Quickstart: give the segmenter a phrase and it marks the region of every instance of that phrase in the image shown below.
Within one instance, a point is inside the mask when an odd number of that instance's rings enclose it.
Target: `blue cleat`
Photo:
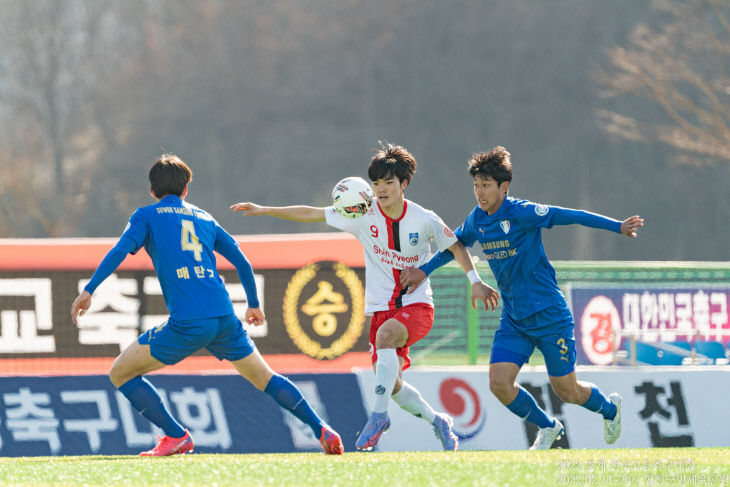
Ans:
[[[373,412],[370,417],[359,436],[356,442],[356,448],[359,450],[371,450],[377,443],[381,435],[389,429],[391,423],[389,418],[387,412],[378,413]]]
[[[453,418],[445,413],[437,413],[433,422],[433,429],[437,437],[441,443],[444,451],[456,451],[458,447],[459,439],[453,432],[452,428],[453,422]]]

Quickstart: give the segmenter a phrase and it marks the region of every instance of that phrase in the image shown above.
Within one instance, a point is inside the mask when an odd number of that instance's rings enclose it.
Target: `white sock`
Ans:
[[[378,358],[376,363],[375,372],[376,379],[375,384],[375,401],[373,407],[373,412],[381,413],[386,411],[392,391],[398,376],[399,368],[399,361],[395,349],[390,348],[386,349],[381,349],[377,350]]]
[[[424,400],[420,392],[412,386],[404,381],[403,380],[402,386],[398,393],[392,395],[393,400],[404,410],[414,415],[415,416],[423,419],[430,423],[433,423],[436,413],[432,407]]]

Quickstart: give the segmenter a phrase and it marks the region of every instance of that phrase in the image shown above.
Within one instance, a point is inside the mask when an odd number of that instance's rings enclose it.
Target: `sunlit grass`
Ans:
[[[143,458],[127,456],[0,458],[0,485],[105,485],[282,486],[353,487],[436,486],[614,485],[730,485],[730,448],[684,448],[677,449],[555,450],[537,452],[521,451],[469,452],[448,453],[444,452],[348,453],[340,457],[309,453],[300,454],[190,455],[165,458]]]

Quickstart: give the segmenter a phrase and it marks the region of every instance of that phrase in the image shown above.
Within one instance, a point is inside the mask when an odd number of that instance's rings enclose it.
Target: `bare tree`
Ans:
[[[653,5],[659,12],[655,27],[641,23],[631,31],[627,47],[616,47],[609,50],[610,67],[597,72],[603,96],[616,101],[620,108],[614,110],[604,109],[599,111],[599,123],[607,132],[632,140],[643,141],[658,140],[680,150],[673,163],[709,164],[721,161],[730,162],[730,77],[727,72],[730,59],[730,2],[717,0],[654,0]]]
[[[0,67],[3,78],[2,107],[0,113],[3,183],[0,187],[0,235],[12,236],[17,234],[47,236],[73,235],[85,209],[83,203],[94,173],[94,161],[98,148],[98,131],[92,121],[93,89],[98,82],[94,74],[95,61],[98,56],[111,57],[100,46],[108,35],[108,25],[103,25],[108,18],[110,2],[105,1],[85,2],[4,2],[0,18],[4,27],[0,36],[3,45],[4,57]]]

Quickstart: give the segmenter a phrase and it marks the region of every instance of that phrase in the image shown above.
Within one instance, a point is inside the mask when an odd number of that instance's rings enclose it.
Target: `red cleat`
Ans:
[[[153,449],[140,453],[140,456],[169,456],[179,454],[191,453],[193,451],[194,445],[192,438],[187,429],[184,436],[180,438],[175,438],[168,436],[158,437],[159,442]]]
[[[325,454],[342,455],[344,451],[344,448],[340,436],[332,429],[326,425],[322,427],[320,441]]]

